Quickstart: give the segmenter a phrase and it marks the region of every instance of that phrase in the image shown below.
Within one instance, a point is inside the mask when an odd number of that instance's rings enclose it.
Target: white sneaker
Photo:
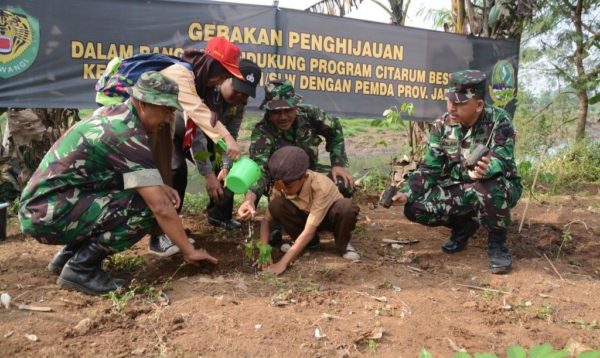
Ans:
[[[159,257],[169,257],[174,255],[180,252],[180,250],[170,239],[166,234],[162,234],[157,236],[151,236],[150,238],[148,251],[152,254]],[[191,244],[195,244],[195,240],[191,238],[187,238]]]
[[[293,244],[293,242],[284,242],[280,247],[281,252],[285,253],[290,250],[290,249]]]
[[[349,260],[354,261],[360,260],[361,256],[360,255],[353,246],[349,243],[347,245],[346,252],[342,257],[345,259]]]

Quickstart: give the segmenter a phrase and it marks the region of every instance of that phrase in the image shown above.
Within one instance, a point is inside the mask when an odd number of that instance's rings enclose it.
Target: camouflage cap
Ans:
[[[178,97],[179,91],[177,83],[156,71],[149,71],[142,74],[134,86],[126,89],[130,96],[143,102],[161,106],[166,106],[175,108],[181,111],[184,111],[178,101]]]
[[[485,88],[486,76],[483,72],[476,70],[464,70],[455,72],[450,75],[449,88],[446,94],[446,98],[451,101],[457,103],[464,103],[470,100],[473,96],[477,95],[483,98],[485,95]]]
[[[265,98],[259,108],[265,108],[269,110],[285,109],[294,107],[302,101],[302,97],[295,93],[292,83],[286,79],[276,79],[268,82],[265,86]]]

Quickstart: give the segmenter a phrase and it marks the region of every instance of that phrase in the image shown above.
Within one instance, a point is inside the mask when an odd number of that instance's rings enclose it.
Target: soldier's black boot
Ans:
[[[120,279],[111,279],[106,272],[101,269],[102,261],[110,254],[99,244],[94,242],[90,242],[80,247],[80,248],[74,255],[64,266],[57,280],[57,284],[62,287],[71,288],[89,295],[101,295],[125,286],[125,281]]]
[[[452,230],[451,236],[449,240],[442,245],[442,250],[447,253],[455,253],[463,250],[466,248],[469,238],[473,236],[477,231],[479,227],[479,223],[471,218],[457,218],[449,225]]]
[[[48,264],[47,269],[51,272],[59,276],[65,264],[72,258],[83,243],[81,242],[76,242],[74,243],[70,243],[62,247],[62,249],[56,253],[50,263]]]
[[[512,261],[510,252],[506,242],[507,233],[505,229],[499,230],[490,230],[488,237],[488,252],[490,271],[494,274],[506,274],[512,269]]]

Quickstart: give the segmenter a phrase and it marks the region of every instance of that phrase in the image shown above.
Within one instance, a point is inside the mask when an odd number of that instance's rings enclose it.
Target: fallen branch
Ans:
[[[392,244],[400,244],[405,245],[418,243],[420,241],[418,240],[401,240],[385,239],[386,238],[382,239],[382,242]]]
[[[563,281],[565,281],[565,280],[560,273],[556,268],[551,261],[544,252],[544,257],[548,262],[552,268],[559,278]]]
[[[521,233],[522,228],[525,220],[529,205],[532,199],[534,191],[538,176],[542,166],[542,162],[547,150],[548,149],[544,147],[538,161],[538,166],[536,169],[536,171],[529,194],[529,199],[527,202],[522,215],[521,221],[519,226],[518,233]]]
[[[38,306],[33,306],[21,304],[16,307],[20,310],[24,310],[40,312],[52,312],[53,310],[54,309],[50,307]]]
[[[587,224],[582,220],[580,219],[576,219],[574,220],[573,220],[563,226],[563,229],[565,229],[569,228],[572,224],[576,223],[580,223],[585,227],[586,231],[590,232],[589,231]]]
[[[512,293],[510,292],[500,290],[482,287],[469,285],[459,284],[456,285],[460,286],[478,290],[485,291],[493,292],[510,295]]]

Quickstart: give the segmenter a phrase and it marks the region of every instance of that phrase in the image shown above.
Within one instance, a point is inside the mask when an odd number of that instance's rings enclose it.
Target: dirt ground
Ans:
[[[357,356],[416,357],[423,346],[437,357],[449,357],[454,351],[465,349],[470,352],[494,352],[504,357],[506,347],[515,342],[527,347],[548,341],[557,349],[569,345],[572,349],[600,349],[600,191],[595,186],[571,196],[539,198],[531,202],[522,232],[518,233],[518,225],[527,201],[523,199],[514,211],[510,235],[515,269],[510,275],[499,276],[488,273],[484,230],[480,230],[466,251],[448,256],[438,249],[450,233],[447,228],[428,228],[407,222],[399,208],[386,209],[373,207],[374,198],[362,198],[360,222],[353,242],[362,255],[360,262],[349,262],[334,254],[331,236],[324,235],[321,247],[304,255],[281,277],[255,273],[241,245],[248,233],[248,228],[232,233],[209,227],[203,215],[185,217],[185,223],[197,246],[205,247],[220,259],[220,264],[196,267],[181,264],[181,258],[158,259],[147,252],[147,237],[125,253],[108,270],[113,276],[132,279],[137,294],[127,302],[102,297],[98,298],[59,288],[55,285],[56,277],[44,268],[58,247],[46,246],[20,234],[15,219],[10,222],[8,239],[0,244],[0,290],[13,296],[11,309],[0,308],[0,357],[124,357],[128,356],[161,357],[352,357]],[[382,239],[419,240],[413,244],[393,247]],[[17,309],[22,304],[52,308],[51,313]]]

